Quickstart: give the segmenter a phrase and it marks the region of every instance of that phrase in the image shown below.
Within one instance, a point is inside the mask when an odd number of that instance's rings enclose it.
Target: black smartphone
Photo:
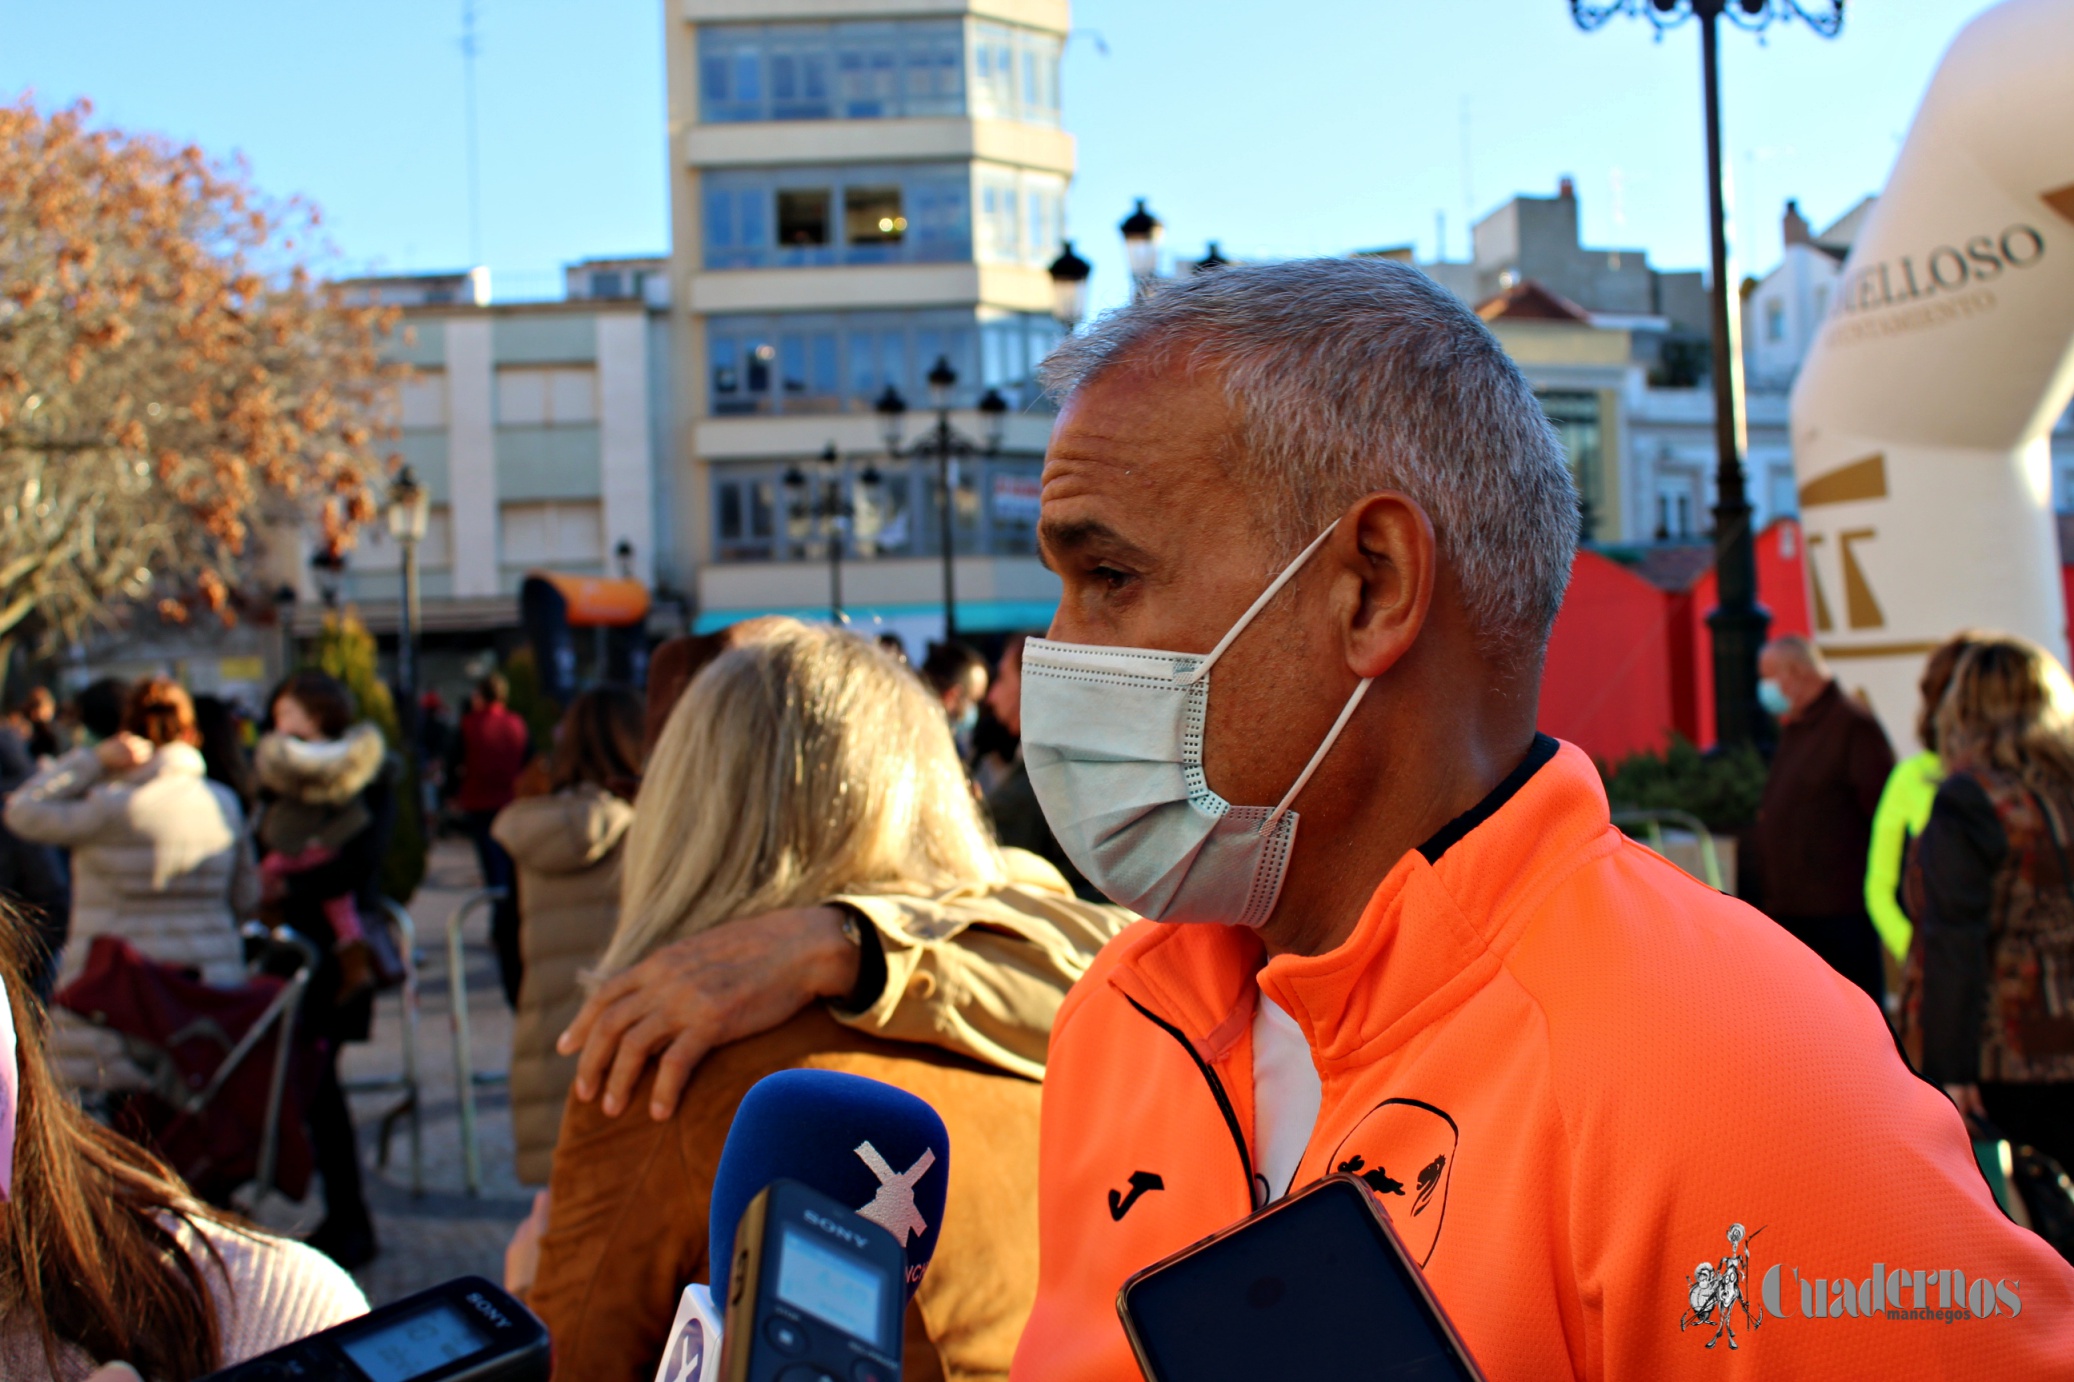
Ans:
[[[1153,1382],[1255,1382],[1262,1378],[1386,1379],[1390,1382],[1480,1382],[1483,1377],[1366,1186],[1350,1175],[1334,1174],[1133,1275],[1118,1293],[1118,1312],[1146,1379]]]
[[[525,1307],[495,1285],[479,1277],[462,1277],[373,1310],[368,1314],[209,1376],[202,1382],[270,1382],[274,1379],[331,1379],[335,1382],[546,1382],[550,1371],[548,1331]]]
[[[776,1180],[751,1200],[735,1233],[719,1371],[724,1382],[897,1382],[900,1377],[905,1296],[905,1253],[890,1232],[799,1181]]]

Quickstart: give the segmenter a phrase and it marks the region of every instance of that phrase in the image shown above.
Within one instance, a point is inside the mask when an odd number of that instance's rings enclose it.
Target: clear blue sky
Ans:
[[[1192,256],[1212,237],[1232,256],[1284,256],[1413,242],[1429,256],[1443,213],[1450,257],[1462,257],[1468,209],[1480,216],[1515,192],[1551,192],[1559,174],[1576,176],[1590,243],[1646,249],[1659,266],[1697,267],[1706,253],[1696,33],[1688,26],[1656,43],[1646,22],[1623,19],[1590,36],[1573,29],[1563,0],[1194,0],[1078,0],[1066,65],[1065,112],[1081,153],[1070,218],[1083,252],[1097,263],[1096,302],[1120,298],[1124,271],[1114,226],[1141,195],[1167,223],[1170,246]],[[329,5],[231,0],[184,6],[138,0],[0,0],[0,92],[50,105],[90,96],[101,120],[243,153],[268,192],[302,194],[321,206],[346,267],[395,271],[462,267],[469,261],[459,0],[361,0]],[[478,0],[484,251],[500,295],[552,295],[560,263],[595,255],[661,251],[667,239],[661,38],[665,0]],[[1777,256],[1779,206],[1792,195],[1819,225],[1880,185],[1939,53],[1984,0],[1853,0],[1841,39],[1825,43],[1798,23],[1773,29],[1766,46],[1733,31],[1724,39],[1726,116],[1743,269],[1764,268]]]

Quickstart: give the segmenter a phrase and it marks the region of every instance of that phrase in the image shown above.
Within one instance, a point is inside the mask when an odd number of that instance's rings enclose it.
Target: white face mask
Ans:
[[[1121,905],[1153,920],[1261,926],[1275,910],[1299,817],[1289,808],[1342,731],[1371,683],[1363,678],[1301,774],[1276,807],[1234,807],[1209,788],[1202,767],[1210,669],[1238,636],[1331,534],[1329,527],[1276,578],[1207,655],[1031,640],[1023,648],[1023,755],[1032,785],[1062,849],[1096,888]]]

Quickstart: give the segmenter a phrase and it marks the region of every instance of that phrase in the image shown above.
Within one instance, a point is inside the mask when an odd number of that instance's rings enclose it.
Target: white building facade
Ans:
[[[891,390],[905,402],[904,445],[934,423],[926,377],[940,359],[955,372],[949,420],[967,438],[984,439],[978,400],[992,388],[1011,406],[998,452],[961,458],[949,476],[958,628],[962,634],[1044,627],[1058,586],[1034,559],[1035,484],[1051,420],[1030,381],[1036,364],[1058,339],[1046,266],[1058,252],[1075,146],[1059,126],[1059,60],[1069,20],[1064,0],[666,0],[671,174],[675,425],[669,459],[678,542],[664,579],[690,596],[703,630],[766,611],[825,617],[831,608],[830,524],[802,501],[832,475],[848,515],[837,528],[845,612],[917,640],[939,635],[944,622],[938,470],[932,459],[888,452],[875,406]],[[812,476],[813,487],[786,486],[787,474]]]
[[[414,370],[400,390],[396,451],[430,495],[428,531],[419,548],[422,628],[427,634],[489,632],[516,628],[518,586],[530,570],[584,575],[628,575],[651,583],[674,559],[666,499],[668,476],[657,463],[668,434],[668,273],[663,259],[587,261],[566,270],[568,297],[555,302],[487,302],[486,284],[464,275],[426,275],[349,281],[349,295],[401,307],[403,324],[387,354]],[[347,557],[336,598],[357,608],[371,629],[386,633],[398,623],[401,553],[378,521],[361,529]],[[305,533],[297,628],[314,627],[322,602]]]

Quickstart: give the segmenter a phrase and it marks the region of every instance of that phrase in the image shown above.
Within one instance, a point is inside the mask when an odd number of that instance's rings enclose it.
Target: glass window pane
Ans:
[[[749,349],[745,373],[746,387],[749,392],[759,394],[769,393],[771,386],[771,377],[776,355],[776,348],[767,341],[759,341]]]
[[[748,250],[765,249],[773,243],[769,227],[769,195],[759,190],[744,190],[736,196],[737,244]]]
[[[784,392],[788,394],[800,394],[805,392],[807,371],[805,338],[795,333],[788,333],[781,338],[779,355],[780,369]]]
[[[737,243],[734,217],[735,196],[723,190],[708,192],[705,199],[706,216],[704,229],[705,243],[709,248],[731,248]]]
[[[780,190],[777,194],[779,244],[786,246],[823,246],[830,242],[830,214],[831,194],[828,189],[805,189],[801,190]]]
[[[903,211],[901,189],[897,186],[861,186],[846,188],[844,194],[845,239],[852,244],[897,244],[904,239],[908,223]]]
[[[839,393],[837,357],[837,337],[833,331],[815,333],[811,339],[811,369],[810,380],[811,392],[817,396],[832,397]]]
[[[722,542],[739,539],[744,535],[742,495],[740,486],[736,483],[722,481],[717,486],[717,524],[718,534]]]
[[[867,406],[877,395],[881,387],[876,366],[876,343],[873,334],[867,331],[852,331],[849,335],[847,345],[849,380],[849,393],[859,406]]]
[[[759,55],[753,51],[739,53],[735,56],[733,90],[734,99],[744,102],[759,102],[762,98],[761,63]]]

